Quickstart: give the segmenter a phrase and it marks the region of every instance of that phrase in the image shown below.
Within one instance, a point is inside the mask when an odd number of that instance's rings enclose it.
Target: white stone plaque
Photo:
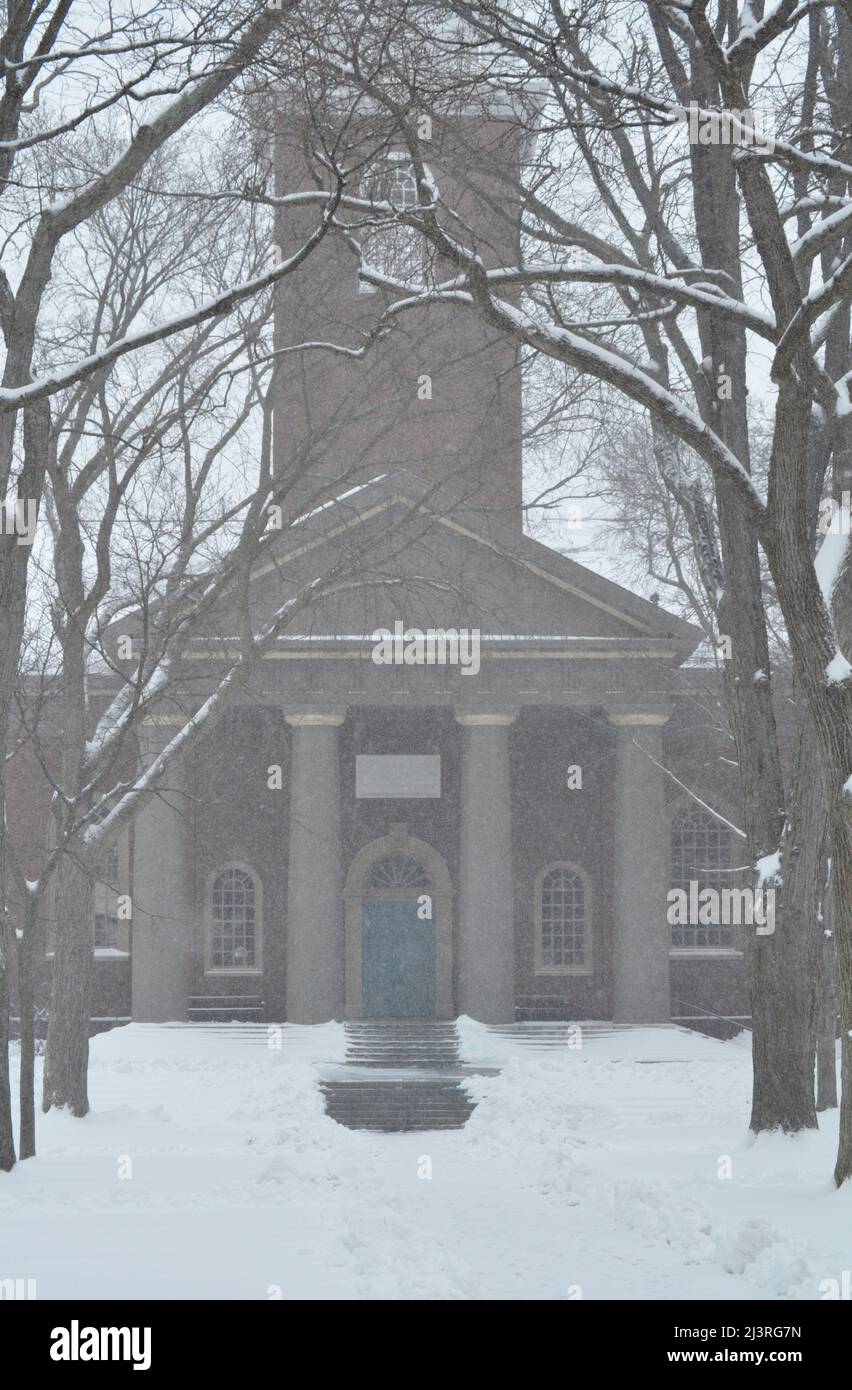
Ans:
[[[356,760],[356,798],[371,799],[383,798],[404,799],[441,798],[441,780],[440,755],[357,755]]]

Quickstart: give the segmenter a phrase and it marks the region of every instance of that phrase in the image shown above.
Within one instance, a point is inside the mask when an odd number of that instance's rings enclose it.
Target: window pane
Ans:
[[[95,876],[97,880],[109,884],[113,884],[117,881],[119,868],[117,845],[110,845],[105,847],[96,865]]]
[[[677,819],[672,827],[671,848],[672,888],[684,890],[689,898],[691,884],[696,883],[698,895],[705,889],[719,890],[730,885],[730,831],[726,826],[700,807],[691,808]],[[732,944],[731,926],[715,920],[705,924],[678,924],[672,926],[672,946],[699,948],[726,947]]]
[[[361,237],[364,261],[380,273],[394,279],[422,281],[424,273],[425,249],[422,236],[415,230],[394,221],[392,212],[384,219],[377,211],[376,224],[365,229]],[[389,204],[391,209],[403,211],[416,208],[418,204],[417,184],[414,169],[409,160],[387,157],[368,171],[364,179],[364,196],[377,203]]]
[[[94,950],[103,949],[114,949],[118,947],[118,937],[119,925],[118,920],[115,916],[104,913],[96,913],[94,918],[93,941]]]
[[[586,964],[587,946],[585,911],[585,893],[582,877],[575,871],[565,868],[558,868],[550,871],[543,880],[540,892],[540,959],[543,968],[584,968]]]
[[[245,969],[256,968],[256,897],[254,881],[246,871],[230,868],[218,875],[214,881],[211,898],[211,936],[210,963],[212,968],[229,969]]]

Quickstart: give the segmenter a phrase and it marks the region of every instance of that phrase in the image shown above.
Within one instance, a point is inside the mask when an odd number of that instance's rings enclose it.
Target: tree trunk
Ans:
[[[12,1116],[9,1058],[9,1015],[10,993],[9,978],[14,939],[7,908],[5,786],[5,752],[8,733],[8,716],[11,700],[4,704],[4,687],[11,693],[9,634],[1,632],[4,624],[0,622],[0,1171],[10,1171],[16,1162]],[[5,558],[0,552],[0,604],[4,593]]]
[[[817,1047],[817,1111],[822,1112],[837,1107],[836,1045],[837,1029],[837,989],[833,927],[833,915],[831,907],[831,887],[825,893],[822,928],[818,935],[818,977],[819,991],[817,1021],[818,1036]]]
[[[814,1063],[816,1043],[815,983],[817,974],[818,940],[813,927],[820,895],[822,853],[825,831],[825,802],[818,747],[810,712],[802,699],[797,706],[797,729],[792,763],[786,821],[781,843],[781,884],[775,889],[780,912],[776,913],[774,933],[754,937],[752,965],[754,1030],[753,1035],[754,1080],[751,1128],[757,1132],[779,1128],[791,1133],[817,1125],[814,1091]]]
[[[6,775],[6,753],[9,736],[9,721],[22,627],[23,601],[23,581],[20,561],[13,548],[15,538],[0,537],[0,1171],[9,1171],[15,1164],[9,1061],[9,1030],[10,974],[14,947],[14,937],[8,910],[8,837],[5,807]],[[28,547],[18,547],[18,551],[26,551]]]
[[[17,959],[18,965],[17,980],[20,1021],[20,1058],[19,1103],[20,1122],[19,1139],[19,1156],[22,1160],[36,1155],[35,1105],[35,1019],[33,965],[38,907],[29,901],[26,905],[22,935],[18,943]]]
[[[15,1151],[12,1121],[11,1090],[9,1071],[9,987],[8,983],[9,937],[4,918],[0,914],[0,1171],[10,1171],[15,1163]]]
[[[90,1021],[90,1002],[92,967],[93,879],[91,873],[75,859],[65,855],[58,868],[56,883],[57,911],[53,981],[44,1068],[43,1109],[67,1107],[73,1115],[83,1117],[88,1111],[87,1079]]]
[[[0,709],[0,1170],[8,1171],[15,1163],[9,1068],[9,965],[15,948],[8,925],[8,881],[5,760],[9,739],[9,724],[23,632],[30,547],[18,545],[15,535],[6,532],[0,538]],[[18,479],[17,494],[22,501],[41,500],[50,432],[50,410],[47,402],[41,402],[23,412],[24,467]],[[10,446],[0,462],[0,495],[8,495]],[[2,428],[10,441],[14,428],[14,417],[10,415]]]
[[[810,808],[801,803],[813,768],[793,783],[787,800],[770,683],[770,657],[757,537],[743,523],[740,502],[730,481],[718,478],[715,489],[724,584],[718,607],[719,634],[730,639],[730,658],[722,663],[723,700],[737,753],[746,837],[752,862],[785,846],[784,884],[776,888],[776,928],[774,934],[755,937],[750,955],[753,1029],[753,1089],[750,1127],[757,1132],[781,1128],[789,1132],[816,1125],[813,1065],[815,1042],[813,1011],[815,949],[803,926],[813,921],[816,882],[811,876]],[[698,326],[707,379],[707,398],[701,403],[703,416],[746,468],[750,471],[750,437],[746,393],[748,345],[744,329],[721,312],[698,313]],[[736,293],[743,294],[740,258],[741,210],[731,150],[721,146],[690,146],[694,214],[703,265],[727,271]],[[721,98],[717,78],[698,49],[692,54],[692,92],[702,104],[713,106]],[[718,391],[719,372],[727,374],[733,387],[729,399]]]
[[[838,1150],[834,1181],[840,1186],[852,1176],[852,928],[852,818],[849,805],[838,798],[833,818],[833,837],[832,874],[834,882],[833,912],[840,1005],[840,1019],[842,1044],[840,1121]]]
[[[779,380],[769,502],[777,527],[765,534],[764,544],[792,649],[798,689],[807,701],[819,750],[830,814],[833,893],[833,925],[836,943],[843,1053],[843,1090],[840,1118],[840,1136],[835,1177],[838,1186],[852,1176],[852,902],[852,690],[850,679],[831,679],[827,673],[837,654],[837,639],[826,612],[815,573],[806,515],[805,477],[800,463],[807,450],[807,426],[810,414],[807,386],[790,373]],[[834,595],[834,610],[837,614],[848,595],[851,571],[848,560]]]

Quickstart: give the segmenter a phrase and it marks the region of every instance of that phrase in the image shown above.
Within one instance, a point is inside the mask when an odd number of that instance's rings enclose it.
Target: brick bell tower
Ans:
[[[522,514],[521,377],[516,347],[485,325],[470,306],[438,304],[395,315],[388,330],[358,359],[319,350],[282,356],[275,371],[274,449],[276,478],[289,480],[285,509],[295,516],[358,484],[401,468],[447,490],[454,501],[520,527]],[[519,208],[507,201],[505,174],[519,173],[525,132],[505,114],[461,115],[433,121],[421,149],[430,174],[458,219],[452,232],[475,249],[487,267],[519,264]],[[348,237],[332,231],[300,269],[278,286],[275,326],[277,349],[301,342],[328,342],[357,350],[393,300],[386,292],[359,283],[357,253]],[[338,164],[353,170],[346,191],[406,207],[417,206],[417,189],[409,154],[394,130],[369,123],[334,144]],[[453,277],[453,266],[436,259],[423,238],[410,230],[341,210],[339,216],[362,248],[365,261],[383,273],[427,286]],[[280,113],[276,147],[277,194],[331,186],[318,147],[330,141],[328,124],[293,114],[292,106]],[[279,210],[275,239],[283,257],[293,253],[317,224],[317,208]]]

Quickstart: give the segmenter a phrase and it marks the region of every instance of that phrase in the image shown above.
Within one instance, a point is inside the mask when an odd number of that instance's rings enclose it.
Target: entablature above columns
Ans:
[[[294,728],[317,727],[340,727],[345,723],[347,710],[334,709],[336,710],[315,709],[315,710],[284,711],[284,718],[289,725]]]
[[[672,713],[672,704],[671,700],[633,702],[628,699],[606,704],[606,712],[610,723],[617,728],[649,728],[666,726]]]
[[[329,637],[311,640],[291,638],[251,671],[236,702],[276,704],[290,711],[311,710],[315,701],[324,706],[385,706],[472,705],[490,698],[515,705],[561,706],[607,704],[623,696],[635,700],[669,692],[674,652],[664,641],[647,639],[527,638],[482,639],[478,662],[464,667],[439,662],[414,665],[374,661],[367,640]],[[215,687],[216,665],[227,654],[201,643],[199,649],[184,653],[187,679],[204,696]]]
[[[454,713],[455,721],[463,727],[504,727],[511,726],[517,719],[520,710],[515,709],[456,709]]]

